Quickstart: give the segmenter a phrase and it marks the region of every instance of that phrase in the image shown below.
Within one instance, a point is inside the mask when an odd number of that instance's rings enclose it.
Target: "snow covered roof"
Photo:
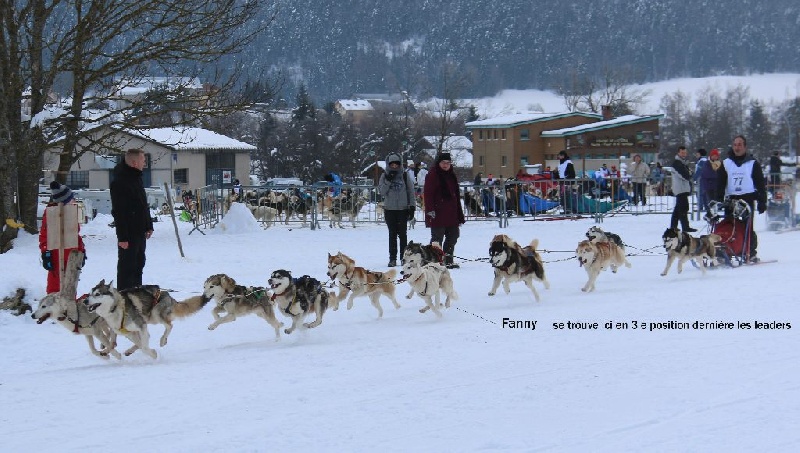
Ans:
[[[488,119],[469,122],[464,125],[469,129],[474,128],[508,128],[526,124],[555,119],[576,116],[599,119],[603,117],[600,115],[582,112],[562,112],[560,113],[523,113],[500,116]]]
[[[257,149],[256,147],[232,138],[206,129],[188,127],[186,128],[157,128],[140,131],[136,130],[127,130],[126,132],[152,141],[163,145],[169,148],[177,150],[200,150],[215,149],[238,150],[245,150],[249,151]]]
[[[361,99],[355,100],[345,99],[341,99],[337,101],[342,107],[344,109],[348,111],[362,111],[373,110],[373,108],[369,101]]]
[[[651,115],[647,116],[631,115],[626,115],[604,121],[548,131],[543,131],[541,134],[542,137],[560,137],[580,134],[588,132],[648,121],[660,119],[664,115]]]
[[[463,149],[452,149],[449,151],[451,155],[451,160],[454,167],[461,168],[472,168],[473,164],[473,156],[470,148],[469,150]],[[436,150],[423,150],[429,157],[431,161],[434,161],[436,157]]]

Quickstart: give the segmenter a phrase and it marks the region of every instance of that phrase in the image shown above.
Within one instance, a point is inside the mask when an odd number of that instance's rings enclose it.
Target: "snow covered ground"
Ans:
[[[537,304],[523,284],[513,284],[511,293],[488,297],[493,271],[485,261],[465,261],[452,274],[461,299],[440,318],[419,312],[421,299],[406,300],[407,283],[398,287],[402,309],[396,310],[384,299],[385,316],[380,321],[366,299],[358,299],[353,310],[328,311],[320,327],[301,330],[274,342],[272,328],[259,317],[246,317],[209,332],[210,308],[176,323],[168,344],[154,361],[140,352],[119,361],[100,359],[90,354],[84,340],[50,321],[38,326],[33,319],[0,312],[0,450],[78,452],[315,451],[800,451],[800,386],[797,379],[800,360],[800,315],[795,278],[800,274],[800,232],[781,234],[766,231],[764,215],[757,218],[761,257],[778,263],[708,272],[705,276],[691,266],[662,278],[661,234],[669,221],[666,215],[607,218],[602,227],[623,236],[633,267],[599,276],[596,293],[581,293],[587,275],[572,255],[593,220],[541,222],[512,218],[509,228],[501,230],[495,222],[475,222],[464,225],[455,255],[471,260],[488,256],[489,239],[502,231],[523,244],[539,237],[551,287]],[[179,300],[198,294],[206,277],[225,272],[245,285],[265,285],[271,271],[282,268],[326,280],[326,254],[342,251],[367,268],[384,271],[388,258],[385,225],[359,225],[357,229],[254,228],[241,218],[227,218],[225,228],[187,235],[190,225],[179,224],[186,258],[180,257],[171,222],[159,222],[149,243],[145,281],[171,289]],[[10,252],[0,255],[0,296],[23,286],[34,299],[44,296],[45,280],[34,236],[22,236]],[[89,256],[78,290],[86,293],[101,279],[115,279],[116,243],[109,216],[100,216],[82,228]],[[733,324],[721,329],[665,329],[665,325],[696,322]],[[536,321],[535,329],[503,328],[503,319]],[[419,224],[409,235],[412,240],[428,242],[430,232]],[[755,322],[782,323],[782,329],[755,329]],[[163,327],[151,326],[154,347]],[[595,328],[568,328],[566,323],[593,324]],[[120,350],[130,344],[120,337]]]

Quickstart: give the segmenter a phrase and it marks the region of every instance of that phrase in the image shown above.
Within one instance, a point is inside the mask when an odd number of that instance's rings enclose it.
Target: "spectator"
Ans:
[[[687,158],[688,152],[685,146],[679,146],[677,154],[672,166],[674,170],[672,174],[672,190],[675,197],[675,203],[671,218],[671,228],[677,229],[679,222],[684,232],[694,232],[698,231],[690,226],[688,217],[689,207],[689,196],[691,192],[691,172],[689,171]]]
[[[575,169],[573,163],[570,158],[565,151],[561,150],[558,155],[559,162],[558,171],[558,179],[575,179],[576,177]]]
[[[710,200],[707,195],[701,184],[699,184],[701,175],[708,162],[706,155],[707,153],[705,149],[701,148],[696,151],[696,156],[697,160],[692,178],[692,182],[697,186],[698,200],[698,212],[703,212],[707,207],[708,203]]]
[[[748,203],[751,211],[750,220],[750,241],[749,260],[757,263],[757,234],[752,227],[753,213],[757,210],[760,215],[766,211],[767,201],[767,194],[765,180],[762,169],[754,157],[747,155],[746,137],[737,134],[733,142],[733,152],[723,161],[718,173],[717,184],[718,198],[725,197],[732,199],[740,199]]]
[[[482,188],[481,193],[482,204],[484,211],[486,218],[492,213],[496,212],[495,203],[495,194],[494,187],[495,181],[492,174],[489,174],[485,182],[485,186]]]
[[[379,191],[384,200],[384,216],[389,232],[389,267],[397,267],[398,247],[399,238],[399,256],[402,257],[407,244],[407,223],[414,215],[416,204],[413,181],[409,173],[402,170],[402,162],[399,154],[393,153],[387,156],[386,160],[387,168],[380,178],[378,186]]]
[[[63,227],[65,239],[67,235],[75,239],[70,242],[77,243],[77,250],[85,253],[85,246],[79,234],[80,227],[78,223],[61,225],[58,220],[60,216],[48,218],[47,212],[51,209],[45,209],[39,234],[39,246],[44,269],[48,271],[46,293],[48,294],[61,291],[60,280],[61,265],[66,266],[69,254],[74,248],[63,249],[63,257],[60,256],[59,248],[54,245],[48,243],[48,231],[57,231]],[[50,183],[51,201],[47,208],[61,205],[75,205],[74,195],[69,187],[54,181]]]
[[[332,197],[336,197],[341,193],[342,187],[342,181],[338,174],[333,172],[330,172],[324,176],[324,180],[328,182],[331,186],[330,190]]]
[[[656,162],[651,172],[651,184],[654,189],[655,194],[658,196],[663,196],[664,188],[664,177],[663,168],[660,162]]]
[[[426,208],[425,218],[426,226],[431,228],[431,243],[435,242],[442,244],[445,255],[445,263],[448,268],[458,268],[459,266],[453,262],[454,249],[460,233],[460,225],[465,223],[464,213],[461,205],[458,181],[452,166],[450,153],[442,152],[436,158],[435,165],[431,170],[426,179],[424,189],[424,204]]]
[[[121,290],[142,285],[143,271],[146,259],[146,242],[151,236],[153,232],[153,224],[148,205],[142,179],[142,171],[146,163],[146,157],[143,150],[132,148],[125,153],[124,161],[119,163],[113,170],[114,178],[110,186],[112,210],[118,243],[117,286]]]
[[[717,187],[718,171],[722,164],[720,160],[720,155],[719,150],[715,148],[710,151],[706,164],[702,166],[700,175],[699,176],[699,189],[706,195],[706,203],[717,199]],[[704,209],[708,209],[707,203]]]
[[[774,193],[775,189],[779,187],[781,183],[781,169],[783,166],[792,167],[796,167],[797,163],[784,163],[781,159],[778,151],[775,151],[770,158],[769,163],[769,189],[770,193]]]
[[[419,170],[416,176],[416,181],[417,193],[421,193],[421,188],[424,187],[424,182],[427,175],[428,174],[427,165],[425,162],[420,162],[418,165]]]
[[[646,199],[646,183],[650,174],[650,169],[648,165],[643,162],[641,157],[638,153],[633,156],[633,163],[631,166],[631,180],[633,188],[633,204],[637,206],[640,200],[643,206],[647,204]]]

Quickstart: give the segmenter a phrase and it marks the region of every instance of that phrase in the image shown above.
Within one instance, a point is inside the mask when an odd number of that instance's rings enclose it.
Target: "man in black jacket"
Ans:
[[[153,232],[153,226],[142,178],[142,171],[146,162],[146,157],[144,151],[140,149],[130,149],[125,154],[124,161],[118,164],[113,171],[114,178],[110,186],[112,209],[118,243],[117,288],[121,290],[142,285],[142,278],[145,261],[146,240],[150,238]]]
[[[744,136],[739,135],[734,138],[732,151],[724,161],[718,172],[717,187],[718,198],[727,197],[733,199],[741,199],[749,205],[751,210],[750,221],[752,221],[756,210],[760,215],[766,211],[767,203],[767,194],[765,186],[765,179],[761,167],[754,157],[747,154],[746,140]],[[757,235],[751,224],[751,229],[749,259],[757,262]]]
[[[774,194],[774,190],[780,186],[781,182],[781,168],[785,166],[789,167],[798,165],[795,163],[784,163],[781,159],[778,151],[775,151],[770,158],[769,163],[769,192]]]

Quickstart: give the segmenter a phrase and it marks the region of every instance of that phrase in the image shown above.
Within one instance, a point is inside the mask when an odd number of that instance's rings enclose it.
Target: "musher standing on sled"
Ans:
[[[717,193],[731,199],[740,199],[746,202],[750,207],[751,212],[750,219],[750,243],[749,258],[750,262],[758,262],[757,253],[757,236],[753,226],[754,212],[765,213],[767,204],[767,195],[764,176],[761,167],[755,158],[747,154],[746,139],[743,135],[737,135],[733,141],[733,150],[723,162],[718,172],[717,185]]]

